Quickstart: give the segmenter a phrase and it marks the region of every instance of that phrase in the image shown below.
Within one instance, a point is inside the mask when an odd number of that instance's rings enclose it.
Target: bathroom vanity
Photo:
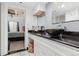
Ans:
[[[33,31],[29,33],[31,33],[38,36],[45,38],[48,38],[50,40],[62,43],[63,44],[64,44],[75,47],[75,48],[79,48],[79,33],[78,32],[74,32],[66,31],[63,29],[47,29],[43,31],[41,32],[43,33],[36,31],[38,32],[33,32]]]
[[[51,38],[53,39],[51,40],[47,39],[49,38],[45,38],[40,36],[34,35],[36,34],[29,33],[29,37],[33,39],[34,41],[34,55],[37,56],[79,56],[79,49],[65,44],[59,43],[61,42],[53,41],[58,39]]]

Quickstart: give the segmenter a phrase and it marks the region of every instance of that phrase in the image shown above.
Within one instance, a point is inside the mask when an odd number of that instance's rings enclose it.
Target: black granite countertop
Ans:
[[[28,32],[37,36],[38,36],[49,39],[50,40],[51,40],[62,43],[63,44],[64,44],[77,48],[79,48],[79,44],[78,41],[71,40],[66,38],[62,38],[61,40],[57,38],[51,38],[50,36],[41,34],[40,33]]]

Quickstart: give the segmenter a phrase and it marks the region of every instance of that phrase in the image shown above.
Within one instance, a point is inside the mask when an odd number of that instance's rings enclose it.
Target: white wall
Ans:
[[[53,18],[52,13],[53,7],[52,3],[48,3],[50,4],[47,4],[46,9],[46,21],[47,19],[46,25],[47,27],[52,24],[52,16]]]
[[[30,31],[31,29],[32,31],[32,26],[37,26],[37,18],[38,17],[34,16],[33,15],[34,12],[33,7],[28,6],[27,8],[26,6],[26,25]]]
[[[37,20],[38,26],[45,26],[45,21],[46,23],[45,19],[46,20],[45,16],[41,17],[38,17]]]
[[[79,32],[79,21],[75,21],[75,22],[63,23],[63,26],[67,27],[67,31],[70,31]]]
[[[25,49],[28,45],[28,41],[29,39],[28,34],[28,30],[32,30],[32,26],[37,26],[37,17],[35,16],[33,16],[34,11],[33,8],[34,7],[28,6],[26,8],[26,13],[25,20],[26,18],[25,22],[26,30],[25,34],[26,32],[25,37],[25,42],[24,40],[25,44]]]
[[[0,56],[1,54],[1,2],[0,4]]]

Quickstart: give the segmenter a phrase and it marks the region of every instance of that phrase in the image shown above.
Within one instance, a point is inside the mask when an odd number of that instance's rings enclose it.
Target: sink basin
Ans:
[[[59,38],[59,35],[65,31],[62,29],[47,29],[46,31],[51,37],[55,38]]]

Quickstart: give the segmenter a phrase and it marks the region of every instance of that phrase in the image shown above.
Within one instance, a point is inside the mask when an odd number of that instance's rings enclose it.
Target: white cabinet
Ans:
[[[33,39],[34,39],[34,55],[37,56],[79,56],[79,49],[66,45],[55,41],[52,41],[48,39],[44,38],[31,34],[29,34],[29,37]]]

